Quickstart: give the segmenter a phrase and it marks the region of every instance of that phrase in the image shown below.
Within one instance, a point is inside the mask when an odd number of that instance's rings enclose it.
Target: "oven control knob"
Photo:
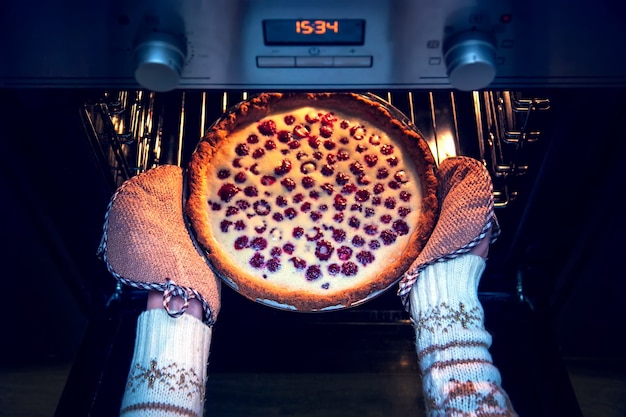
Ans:
[[[444,57],[448,75],[451,85],[459,90],[468,91],[475,90],[487,87],[494,80],[496,73],[496,52],[495,39],[490,34],[483,32],[469,31],[457,34],[451,37],[444,42],[443,49]]]
[[[151,34],[137,43],[134,51],[135,65],[135,78],[141,86],[150,90],[158,92],[163,92],[175,89],[179,83],[187,54],[186,41],[183,36],[177,37],[167,33],[157,32]]]

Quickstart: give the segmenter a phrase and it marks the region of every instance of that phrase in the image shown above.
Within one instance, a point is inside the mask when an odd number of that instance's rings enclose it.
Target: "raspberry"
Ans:
[[[359,174],[357,178],[357,182],[358,184],[363,186],[365,185],[369,185],[371,181],[370,181],[369,177],[365,174]]]
[[[350,142],[350,139],[347,137],[344,136],[340,138],[339,141],[341,144],[346,145]]]
[[[356,147],[356,151],[359,153],[361,153],[365,152],[368,148],[367,146],[360,144],[359,143]]]
[[[411,211],[410,208],[406,207],[401,207],[399,208],[398,209],[398,215],[401,217],[406,217],[410,212]]]
[[[233,161],[233,167],[237,168],[241,168],[242,167],[241,162],[241,158],[235,158]]]
[[[319,121],[320,119],[318,114],[312,112],[307,114],[306,113],[305,118],[306,122],[310,124],[313,124]]]
[[[302,180],[302,186],[306,189],[308,189],[314,186],[315,185],[315,181],[312,177],[308,176],[304,176]]]
[[[322,277],[323,275],[322,271],[318,265],[312,265],[307,268],[305,275],[307,281],[314,281]]]
[[[402,184],[404,184],[408,182],[409,180],[408,176],[404,170],[398,170],[394,175],[394,179],[398,182]]]
[[[371,236],[375,235],[378,233],[378,229],[377,225],[373,224],[369,224],[365,226],[364,225],[364,229],[365,233]]]
[[[292,132],[293,136],[301,139],[309,136],[310,133],[309,128],[300,124],[295,126]]]
[[[306,261],[300,258],[296,257],[293,257],[289,259],[293,264],[294,267],[299,270],[306,268]]]
[[[315,151],[313,154],[314,159],[318,160],[322,160],[324,155],[323,153],[319,151]]]
[[[291,243],[285,243],[282,248],[285,253],[289,254],[293,254],[293,253],[295,250],[295,246]]]
[[[393,244],[396,240],[397,236],[396,233],[390,230],[386,229],[381,232],[380,237],[384,245],[389,245]]]
[[[389,188],[396,190],[400,188],[401,184],[395,181],[390,181],[388,184]]]
[[[389,172],[387,168],[383,167],[379,168],[377,171],[376,179],[384,179],[388,177],[389,176]]]
[[[324,114],[321,119],[321,124],[324,126],[333,126],[334,123],[338,120],[336,116],[331,112]]]
[[[309,197],[314,200],[315,200],[319,199],[320,195],[318,191],[314,190],[313,190],[309,192]]]
[[[387,162],[389,166],[394,167],[398,165],[399,161],[399,160],[396,156],[392,156],[388,158],[387,157]]]
[[[358,267],[354,262],[348,261],[344,263],[343,263],[341,267],[341,271],[344,275],[348,276],[352,276],[357,274],[358,272]]]
[[[307,241],[311,241],[310,242],[318,240],[322,238],[323,237],[323,233],[322,233],[320,228],[318,227],[314,227],[315,234],[313,235],[311,235],[307,234],[306,237]]]
[[[384,201],[384,206],[388,209],[394,209],[396,206],[396,202],[395,198],[391,197],[387,197]]]
[[[291,136],[289,132],[284,130],[282,130],[277,133],[277,137],[280,143],[287,143],[291,140]]]
[[[335,142],[331,139],[326,139],[323,144],[324,146],[327,150],[331,150],[335,148],[336,146]],[[321,135],[327,138],[331,137],[329,136],[327,136]],[[331,133],[332,135],[332,130]]]
[[[262,250],[266,248],[267,246],[267,241],[262,237],[254,237],[250,243],[250,247],[255,250]]]
[[[263,221],[263,225],[257,226],[254,227],[254,230],[259,234],[263,234],[267,228],[267,224],[264,222]]]
[[[393,146],[389,144],[385,144],[380,147],[380,153],[387,156],[387,155],[391,155],[394,151],[394,147]]]
[[[271,136],[275,134],[276,132],[276,123],[272,120],[266,120],[266,121],[259,123],[258,127],[257,127],[260,133],[265,136]]]
[[[349,260],[352,255],[353,251],[350,247],[346,246],[341,246],[337,251],[338,258],[343,261]]]
[[[368,218],[373,217],[375,214],[375,210],[372,208],[371,207],[367,207],[365,210],[365,217]]]
[[[240,189],[233,184],[227,183],[223,185],[222,185],[218,191],[218,195],[223,202],[229,202],[235,194],[242,190],[240,190]]]
[[[340,161],[345,161],[349,159],[350,158],[350,154],[345,150],[339,150],[337,153],[337,159]]]
[[[241,250],[247,247],[248,243],[248,239],[247,236],[241,236],[237,238],[236,239],[234,243],[234,248],[237,250]]]
[[[352,238],[352,245],[356,247],[360,247],[364,245],[365,244],[365,240],[360,236],[357,235]]]
[[[290,160],[288,159],[283,159],[280,164],[274,168],[274,173],[277,175],[284,175],[288,173],[292,168],[292,164]]]
[[[384,185],[380,183],[376,183],[373,188],[373,192],[376,194],[380,194],[380,193],[384,192]]]
[[[366,164],[368,167],[372,167],[375,166],[378,160],[378,156],[374,154],[368,154],[364,156],[364,160]]]
[[[319,210],[322,211],[326,211],[328,210],[328,206],[326,204],[322,204],[319,206]]]
[[[316,257],[321,261],[325,261],[329,259],[333,253],[334,249],[331,243],[327,241],[322,239],[317,241],[315,252]]]
[[[260,252],[256,252],[252,257],[249,262],[251,266],[258,269],[262,268],[264,265],[264,257]]]
[[[375,240],[370,241],[368,245],[371,248],[369,249],[376,250],[380,248],[380,246],[381,246],[379,241],[374,239]]]
[[[296,140],[292,140],[287,143],[289,144],[287,144],[290,149],[298,149],[296,148],[300,147],[300,142],[299,142]]]
[[[334,263],[329,265],[328,265],[327,269],[330,275],[335,275],[339,273],[341,269],[340,266]]]
[[[262,148],[258,148],[254,150],[252,156],[255,159],[259,159],[263,157],[265,153],[265,150]]]
[[[346,238],[347,235],[345,231],[341,229],[334,229],[332,233],[332,236],[334,240],[338,243],[339,243],[343,242]]]
[[[358,188],[354,185],[355,184],[349,183],[342,187],[341,193],[344,194],[348,195],[357,191]]]
[[[244,188],[244,194],[249,197],[254,197],[258,196],[258,191],[256,187],[254,186],[249,186]]]
[[[266,175],[262,177],[260,181],[262,185],[267,186],[269,186],[275,183],[276,179],[275,177],[267,175]]]
[[[338,212],[340,213],[336,213],[333,217],[333,220],[337,222],[337,223],[341,223],[343,221],[344,217],[343,213],[342,212]]]
[[[284,218],[283,214],[279,213],[280,212],[275,212],[272,216],[273,220],[277,222],[281,222]]]
[[[287,199],[283,196],[277,196],[276,198],[276,202],[277,206],[282,207],[284,207],[289,204],[288,203]]]
[[[307,201],[302,204],[300,208],[301,212],[303,212],[305,213],[311,210],[311,203]]]
[[[260,172],[258,170],[258,164],[256,163],[250,167],[250,172],[251,172],[256,175],[259,175]]]
[[[355,211],[362,212],[362,205],[357,203],[353,203],[350,208],[350,211]]]
[[[407,223],[405,221],[401,220],[398,220],[394,221],[392,226],[394,231],[400,236],[401,236],[405,235],[409,233],[409,227]]]
[[[272,140],[270,139],[265,142],[264,146],[267,151],[270,151],[276,149],[276,143]]]
[[[290,125],[292,125],[295,121],[296,120],[294,116],[292,115],[286,115],[284,118],[284,120],[285,124]]]
[[[329,195],[332,195],[334,191],[334,187],[333,185],[329,183],[326,183],[319,187]]]
[[[318,149],[321,143],[321,139],[319,137],[315,136],[310,136],[307,142],[311,148]]]
[[[296,184],[294,180],[290,178],[283,178],[285,179],[281,180],[281,185],[283,185],[287,190],[288,191],[292,191],[296,188]]]
[[[235,149],[236,154],[240,156],[245,156],[249,154],[250,150],[249,146],[247,144],[243,143],[238,145],[237,145]]]
[[[367,251],[361,251],[356,254],[356,258],[358,262],[365,266],[373,262],[375,259],[374,255],[371,252]]]
[[[372,205],[377,206],[381,204],[381,198],[378,196],[376,196],[372,198]]]
[[[342,186],[346,184],[350,180],[350,176],[347,174],[343,172],[339,172],[336,176],[335,179],[337,184]]]
[[[242,183],[246,181],[246,175],[244,171],[237,173],[234,178],[235,182],[240,183]]]
[[[262,199],[262,200],[257,201],[253,204],[253,208],[256,214],[260,215],[261,216],[265,216],[269,214],[271,210],[271,206],[270,205],[266,200]]]
[[[350,218],[348,222],[349,226],[358,229],[360,225],[360,220],[354,216]]]
[[[279,247],[273,247],[270,251],[270,255],[273,257],[279,257],[282,253],[282,249]]]
[[[220,228],[223,233],[227,233],[229,228],[229,227],[234,223],[228,220],[222,220],[220,223]]]
[[[312,211],[310,214],[310,218],[315,222],[316,222],[322,218],[322,214],[318,211]]]
[[[271,258],[266,264],[266,268],[271,272],[277,272],[281,267],[280,260],[276,258]]]
[[[380,221],[385,224],[387,224],[391,222],[392,218],[392,216],[388,214],[386,214],[380,217]]]
[[[217,211],[221,210],[221,205],[218,203],[211,203],[211,208],[213,211]]]
[[[255,144],[259,142],[258,136],[254,134],[252,134],[248,136],[247,141],[250,144]]]
[[[363,165],[360,162],[356,161],[349,165],[350,171],[355,175],[357,175],[363,173],[364,171]]]
[[[237,207],[229,206],[226,211],[225,215],[228,217],[235,215],[239,212],[239,209]]]
[[[364,202],[370,199],[370,192],[364,189],[360,189],[362,190],[357,191],[355,196],[355,200],[358,202]]]
[[[343,129],[347,129],[350,125],[350,122],[346,120],[342,120],[340,123],[340,127]]]
[[[293,199],[293,203],[296,204],[297,204],[303,201],[304,199],[304,195],[301,193],[297,193],[299,194],[294,195]]]
[[[227,169],[222,169],[218,171],[217,176],[218,178],[223,180],[224,179],[228,178],[231,174],[229,170]]]
[[[292,219],[296,217],[297,213],[297,211],[293,208],[290,207],[290,208],[285,209],[284,213],[285,217],[291,220]]]
[[[407,202],[410,200],[411,196],[411,195],[409,192],[405,191],[401,191],[399,196],[402,201]]]
[[[363,126],[355,126],[357,125],[353,126],[349,129],[350,134],[353,138],[357,140],[361,140],[364,138],[366,130]]]
[[[337,211],[341,211],[346,209],[347,204],[347,200],[341,195],[340,194],[336,194],[334,198],[334,202],[333,206]]]
[[[335,154],[331,153],[329,153],[326,158],[327,163],[331,165],[335,164],[337,161],[337,157]]]
[[[235,230],[240,231],[245,229],[246,227],[246,225],[244,221],[242,220],[237,220],[235,223]]]
[[[369,139],[369,143],[376,146],[380,144],[380,138],[378,135],[374,134],[372,134]]]

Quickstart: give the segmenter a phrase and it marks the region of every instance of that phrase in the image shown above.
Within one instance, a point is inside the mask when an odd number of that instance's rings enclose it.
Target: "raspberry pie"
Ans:
[[[200,142],[188,167],[188,193],[186,211],[197,239],[214,268],[231,287],[250,299],[279,308],[302,311],[324,311],[354,306],[378,295],[396,282],[419,254],[434,225],[437,209],[435,167],[428,145],[417,131],[395,117],[394,109],[369,95],[345,93],[267,93],[241,103],[216,122]]]

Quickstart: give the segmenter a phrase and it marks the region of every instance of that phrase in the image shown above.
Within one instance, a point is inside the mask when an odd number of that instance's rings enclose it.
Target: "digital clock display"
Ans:
[[[264,40],[266,45],[341,45],[363,45],[364,41],[365,25],[365,21],[361,19],[271,19],[263,21]]]

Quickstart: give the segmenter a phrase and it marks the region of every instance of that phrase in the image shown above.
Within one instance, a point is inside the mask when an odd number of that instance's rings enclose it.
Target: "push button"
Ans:
[[[334,67],[372,67],[372,56],[334,56]]]
[[[295,67],[295,57],[285,56],[257,56],[257,67],[264,68],[294,67]]]
[[[333,67],[333,57],[329,56],[295,56],[296,63],[296,67]]]

